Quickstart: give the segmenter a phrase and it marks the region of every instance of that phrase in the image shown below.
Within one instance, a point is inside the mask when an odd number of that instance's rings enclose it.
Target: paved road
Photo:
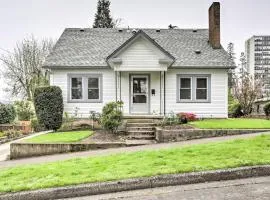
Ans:
[[[29,158],[16,160],[0,161],[0,168],[12,167],[16,165],[31,164],[43,163],[57,161],[65,160],[73,158],[80,158],[92,156],[100,156],[126,152],[134,152],[144,150],[155,150],[166,149],[176,147],[181,147],[189,145],[206,143],[215,142],[225,141],[235,139],[244,138],[248,138],[256,136],[263,134],[270,134],[270,132],[266,132],[268,133],[257,133],[238,135],[209,138],[192,140],[170,143],[163,143],[155,144],[140,146],[127,147],[107,149],[99,150],[95,150],[80,152],[69,153],[52,155],[36,157]],[[7,150],[4,152],[7,153]],[[1,148],[0,146],[0,150],[1,152]]]
[[[187,185],[156,188],[152,189],[138,190],[108,194],[83,197],[75,198],[69,198],[69,200],[119,200],[173,200],[270,200],[270,177],[261,177],[259,178],[241,179],[237,180],[206,183]]]
[[[25,139],[33,137],[39,135],[44,134],[50,132],[48,131],[44,131],[46,132],[41,132],[33,134],[23,138],[16,140],[15,140],[11,142],[0,145],[0,164],[1,162],[1,161],[5,161],[9,155],[10,151],[10,144],[16,142],[18,142]]]

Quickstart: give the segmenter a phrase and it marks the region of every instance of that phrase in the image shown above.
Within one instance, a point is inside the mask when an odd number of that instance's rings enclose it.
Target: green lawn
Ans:
[[[190,122],[191,125],[193,125],[198,128],[205,129],[270,129],[270,120],[259,119],[241,118],[231,118],[227,119],[207,119],[199,121]]]
[[[25,140],[26,142],[33,143],[62,143],[77,142],[92,135],[92,131],[87,130],[85,131],[79,131],[61,132],[50,133],[42,135],[41,135]]]
[[[100,156],[94,157],[73,159],[60,162],[32,165],[20,166],[0,171],[0,192],[11,192],[36,189],[85,183],[102,181],[117,180],[135,177],[143,177],[164,174],[179,173],[208,170],[230,168],[255,165],[270,164],[270,135],[261,135],[253,138],[214,143],[195,145],[186,147],[161,150],[156,150],[116,154],[108,156]]]

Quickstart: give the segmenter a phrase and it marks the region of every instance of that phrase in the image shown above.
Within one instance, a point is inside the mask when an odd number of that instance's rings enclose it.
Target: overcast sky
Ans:
[[[57,39],[66,27],[91,27],[93,22],[97,0],[0,0],[0,54],[5,53],[3,50],[11,51],[17,41],[23,40],[21,39],[32,34],[38,38],[49,37]],[[208,28],[208,9],[212,2],[211,0],[111,0],[111,13],[114,18],[123,18],[122,27],[129,27],[167,28],[169,24],[177,25],[180,28]],[[253,35],[270,35],[270,0],[221,0],[221,41],[225,49],[230,41],[235,44],[235,48],[237,55],[237,61],[241,51],[244,51],[244,41]],[[2,89],[4,85],[3,77],[0,77],[0,100],[5,98]]]

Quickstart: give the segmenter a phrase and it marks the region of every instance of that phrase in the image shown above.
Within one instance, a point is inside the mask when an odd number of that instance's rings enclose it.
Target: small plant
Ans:
[[[268,103],[264,106],[263,110],[264,108],[264,112],[268,119],[269,119],[270,115],[270,103]]]
[[[14,120],[16,116],[16,112],[14,106],[9,104],[5,105],[0,103],[0,124],[12,123]]]
[[[71,116],[66,112],[64,112],[63,122],[61,128],[60,127],[61,131],[68,131],[73,130],[73,124],[75,120],[75,117]]]
[[[162,122],[161,125],[161,126],[172,125],[179,124],[179,119],[172,110],[168,115],[164,117]]]
[[[237,103],[232,104],[229,108],[229,116],[235,118],[237,118],[243,116],[244,114],[242,110],[242,108],[240,104],[236,102]]]
[[[118,101],[116,102],[112,102],[108,103],[103,107],[101,117],[101,121],[100,119],[101,124],[104,129],[109,131],[113,133],[116,133],[119,126],[122,122],[123,116],[123,114],[121,110],[123,103],[123,102]]]
[[[14,103],[17,115],[18,116],[18,120],[23,121],[30,121],[30,120],[34,115],[33,106],[32,108],[32,103],[29,101],[17,101]]]
[[[47,87],[42,87],[36,88],[34,95],[34,102],[36,113],[39,123],[44,124],[45,128],[49,130],[53,130],[55,131],[61,127],[63,118],[63,101],[62,92],[60,88],[61,87],[53,86],[49,86]]]
[[[181,122],[182,123],[188,123],[188,122],[197,120],[197,118],[195,114],[193,113],[187,113],[181,112],[183,113],[178,113],[177,115]]]
[[[9,139],[18,137],[22,135],[24,133],[21,131],[13,129],[9,129],[9,130],[4,131],[3,134],[5,136]]]
[[[93,131],[94,128],[94,122],[96,122],[100,123],[101,114],[97,112],[93,111],[88,112],[90,113],[89,120],[90,118],[92,125],[91,123],[92,129]]]

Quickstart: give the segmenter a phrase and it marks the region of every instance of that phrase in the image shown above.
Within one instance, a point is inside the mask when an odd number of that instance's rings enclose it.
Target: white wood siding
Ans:
[[[194,113],[198,116],[207,118],[211,117],[216,118],[228,118],[227,103],[227,89],[228,85],[227,81],[228,81],[227,71],[224,69],[169,69],[166,75],[166,113],[173,111],[174,113],[185,112],[190,112]],[[177,91],[176,93],[177,85],[177,74],[211,74],[211,103],[177,103],[176,101]]]
[[[77,107],[78,109],[79,116],[77,117],[89,117],[89,113],[90,111],[94,111],[101,112],[104,105],[109,102],[111,101],[115,101],[116,97],[115,96],[115,74],[113,70],[109,69],[103,69],[75,70],[68,69],[64,70],[52,70],[52,73],[50,77],[50,84],[58,86],[62,89],[64,102],[64,112],[66,112],[70,114],[70,115],[74,115],[75,108]],[[72,74],[70,73],[79,74],[83,74],[87,73],[91,74],[102,74],[103,78],[103,91],[100,92],[102,92],[103,100],[101,103],[68,103],[67,91],[68,89],[68,74]]]
[[[159,59],[167,58],[166,57],[163,52],[162,52],[155,46],[148,41],[142,38],[140,38],[133,43],[117,56],[122,59],[122,65],[118,66],[117,70],[122,71],[159,71],[166,70],[167,66],[164,64],[159,64]]]

